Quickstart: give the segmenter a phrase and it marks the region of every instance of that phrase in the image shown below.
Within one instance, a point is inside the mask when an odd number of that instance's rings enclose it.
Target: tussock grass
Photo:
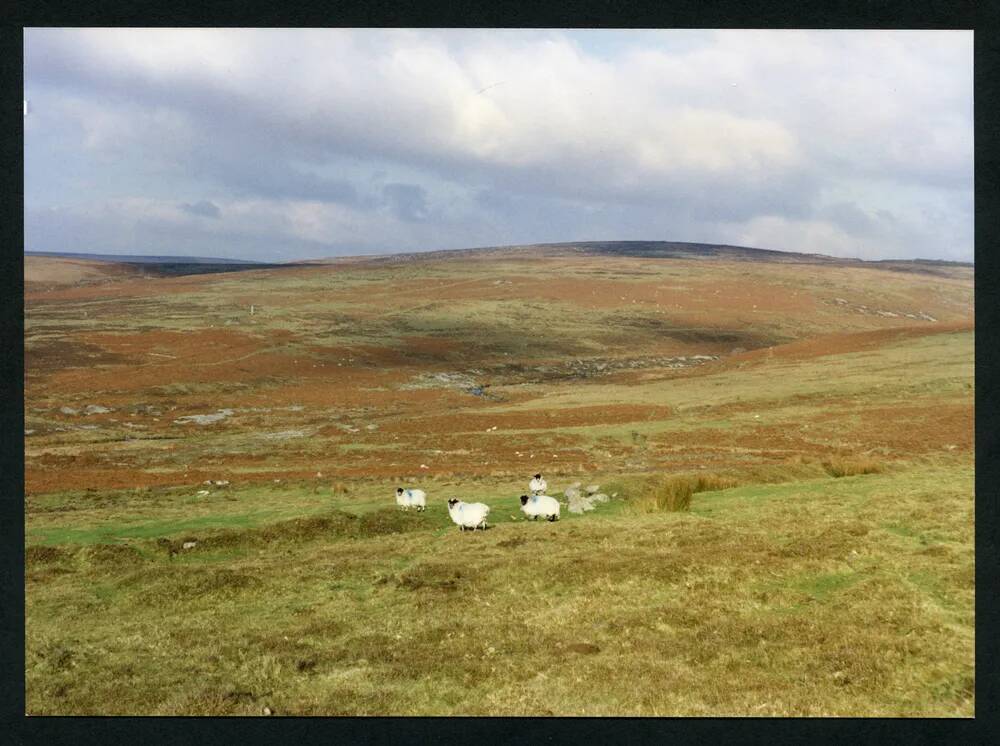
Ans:
[[[868,458],[834,458],[822,462],[823,469],[833,477],[838,478],[851,476],[882,473],[887,468],[883,462]]]
[[[690,510],[692,495],[699,492],[714,491],[735,487],[738,483],[736,479],[712,474],[700,475],[657,475],[611,485],[612,491],[619,491],[626,501],[630,512],[639,513],[670,512],[681,512]]]

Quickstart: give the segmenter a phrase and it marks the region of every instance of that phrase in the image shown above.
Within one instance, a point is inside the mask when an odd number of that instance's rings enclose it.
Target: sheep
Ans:
[[[415,489],[406,489],[399,487],[396,491],[396,501],[402,510],[407,510],[411,507],[415,507],[418,511],[422,511],[426,509],[426,495],[423,490]]]
[[[547,489],[547,484],[540,474],[535,474],[533,478],[529,483],[529,489],[532,495],[543,495]]]
[[[551,521],[555,521],[559,519],[561,506],[556,498],[545,495],[523,495],[520,497],[521,505],[521,509],[527,517],[537,520],[540,515]]]
[[[474,530],[481,527],[485,530],[487,526],[486,520],[490,507],[482,503],[466,503],[456,498],[450,498],[448,502],[448,510],[451,518],[459,527],[463,531],[469,528]]]

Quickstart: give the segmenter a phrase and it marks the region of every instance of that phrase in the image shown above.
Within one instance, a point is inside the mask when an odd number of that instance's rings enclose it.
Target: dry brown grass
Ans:
[[[886,466],[884,462],[868,458],[832,458],[822,462],[823,468],[834,478],[880,473],[886,470]]]
[[[630,485],[621,486],[631,511],[639,513],[670,512],[689,511],[692,497],[696,493],[732,488],[738,484],[737,479],[711,474],[705,475],[659,475],[638,480]]]

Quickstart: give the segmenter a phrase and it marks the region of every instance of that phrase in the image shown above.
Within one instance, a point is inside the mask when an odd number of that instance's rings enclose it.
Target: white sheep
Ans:
[[[424,491],[419,489],[411,489],[397,488],[396,493],[396,501],[402,510],[407,510],[411,507],[415,507],[419,511],[423,511],[426,507],[426,495]]]
[[[486,520],[490,507],[482,503],[466,503],[456,498],[448,499],[448,511],[453,522],[457,524],[461,530],[481,528],[487,529]]]
[[[523,495],[520,497],[521,505],[521,509],[526,516],[535,520],[540,516],[544,517],[550,521],[555,521],[559,519],[561,507],[557,499],[553,497],[545,495]]]
[[[532,495],[544,495],[547,489],[547,484],[540,474],[535,474],[533,478],[529,483],[529,489]]]

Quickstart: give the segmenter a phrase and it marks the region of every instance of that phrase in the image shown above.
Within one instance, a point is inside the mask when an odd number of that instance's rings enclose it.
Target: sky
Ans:
[[[962,31],[912,31],[276,29],[75,29],[24,30],[25,250],[223,257],[272,261],[546,242],[652,240],[716,243],[870,259],[919,258],[973,261],[973,33]]]

